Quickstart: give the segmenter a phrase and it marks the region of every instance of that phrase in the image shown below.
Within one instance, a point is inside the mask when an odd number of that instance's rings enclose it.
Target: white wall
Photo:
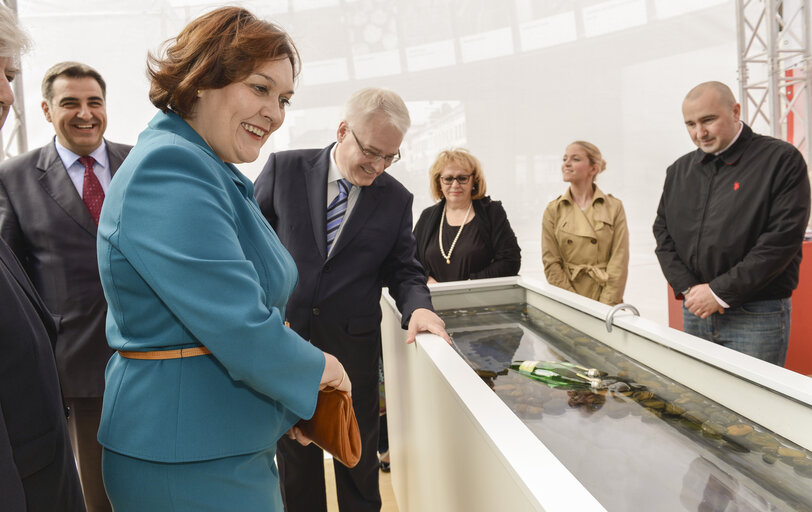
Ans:
[[[302,53],[304,68],[286,125],[273,136],[257,163],[241,166],[246,174],[255,178],[269,152],[289,148],[325,146],[334,139],[342,103],[353,90],[371,85],[393,88],[409,102],[414,124],[403,145],[404,160],[389,171],[415,193],[415,215],[430,204],[427,169],[437,151],[452,146],[466,146],[483,161],[491,197],[503,201],[523,249],[522,275],[543,275],[540,257],[540,228],[543,206],[565,190],[558,165],[565,146],[574,139],[588,140],[600,147],[609,166],[599,180],[601,187],[624,201],[630,226],[632,254],[626,299],[655,321],[667,323],[665,283],[653,253],[652,224],[666,166],[693,147],[683,127],[680,106],[687,89],[703,80],[722,80],[738,91],[734,1],[730,0],[588,0],[564,2],[548,0],[267,0],[239,3],[289,30]],[[37,44],[24,58],[23,71],[30,148],[45,144],[53,132],[40,112],[39,80],[49,65],[62,60],[81,60],[98,68],[108,81],[108,139],[132,144],[155,111],[146,98],[145,55],[178,32],[187,21],[220,3],[204,1],[26,0],[19,3],[20,18]]]

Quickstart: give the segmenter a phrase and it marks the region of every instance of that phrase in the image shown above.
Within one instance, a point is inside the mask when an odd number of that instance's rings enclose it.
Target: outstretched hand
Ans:
[[[450,345],[452,344],[451,339],[445,329],[445,322],[431,310],[424,308],[418,308],[412,312],[408,327],[406,343],[414,343],[416,336],[419,332],[429,332],[441,337]]]

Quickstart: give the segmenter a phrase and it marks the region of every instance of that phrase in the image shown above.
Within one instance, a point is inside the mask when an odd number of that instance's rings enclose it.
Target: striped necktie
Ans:
[[[334,241],[347,209],[349,190],[352,185],[345,179],[341,179],[337,181],[339,189],[339,193],[327,208],[326,238],[327,242],[327,253],[329,254]]]

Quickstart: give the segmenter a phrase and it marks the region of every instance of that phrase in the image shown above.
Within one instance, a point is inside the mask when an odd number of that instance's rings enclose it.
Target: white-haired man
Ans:
[[[334,463],[339,507],[344,512],[380,511],[377,450],[379,423],[378,363],[380,356],[381,287],[387,285],[401,312],[408,342],[414,341],[417,332],[429,331],[449,340],[442,321],[433,311],[423,269],[415,258],[415,242],[412,233],[412,194],[384,170],[400,158],[400,145],[411,121],[404,101],[395,92],[370,87],[354,93],[345,105],[345,114],[337,129],[337,141],[323,149],[297,150],[272,154],[256,182],[255,195],[263,213],[297,263],[300,280],[287,305],[287,317],[292,328],[321,349],[339,358],[353,383],[353,404],[362,438],[362,459],[353,470]],[[287,512],[327,512],[322,451],[314,445],[303,446],[285,437],[278,444],[277,454],[283,498]]]

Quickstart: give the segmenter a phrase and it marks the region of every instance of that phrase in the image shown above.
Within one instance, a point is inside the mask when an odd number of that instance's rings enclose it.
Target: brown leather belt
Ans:
[[[193,357],[211,354],[211,351],[207,348],[202,346],[200,347],[195,347],[171,350],[145,351],[117,351],[120,356],[130,359],[151,360],[157,360],[176,359]]]

